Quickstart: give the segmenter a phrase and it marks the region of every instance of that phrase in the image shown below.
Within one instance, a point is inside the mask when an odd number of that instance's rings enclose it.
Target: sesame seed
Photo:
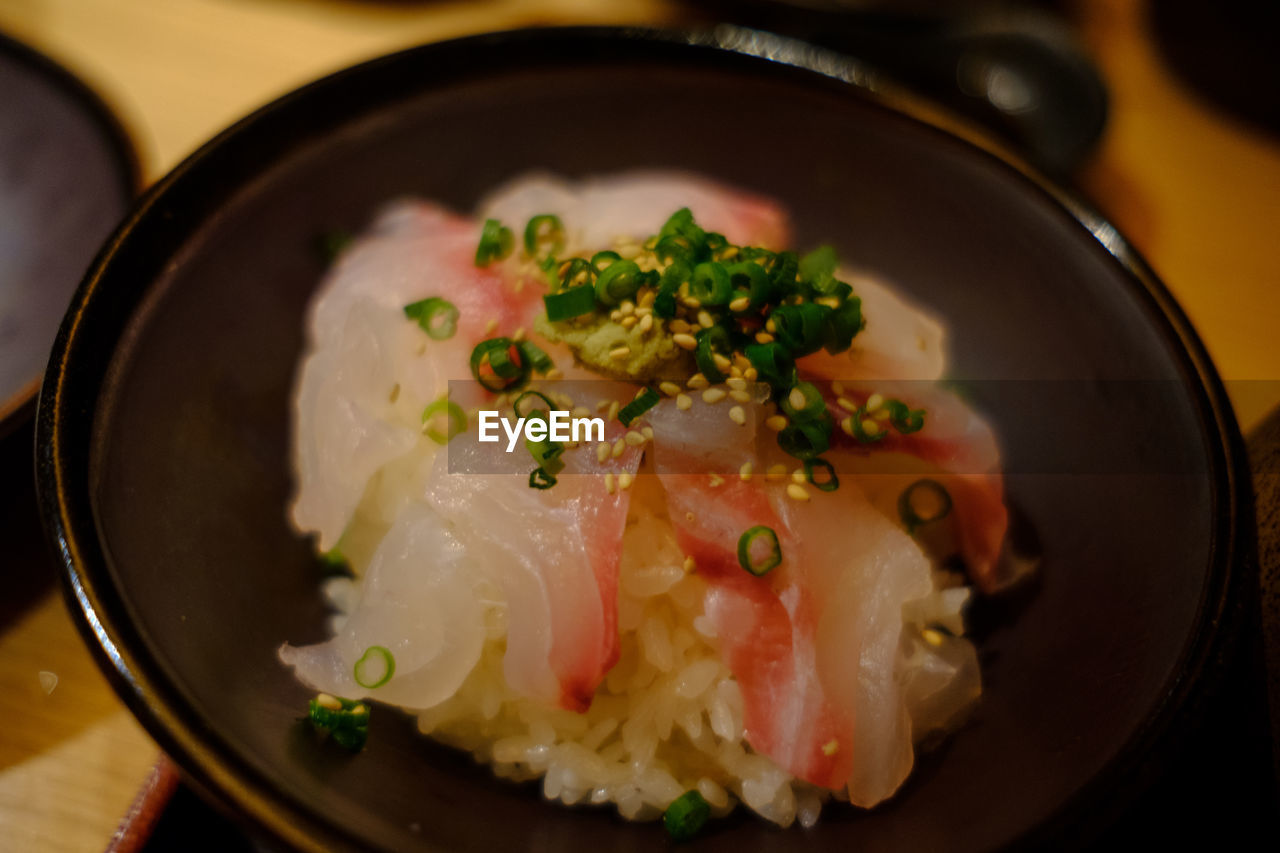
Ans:
[[[691,328],[687,322],[682,319],[677,318],[670,321],[669,327],[673,333],[685,333],[689,332]]]
[[[563,378],[563,373],[559,368],[553,367],[545,374],[546,379],[551,380],[558,380]]]
[[[652,440],[654,436],[654,432],[652,428],[653,427],[645,426],[640,430],[642,434],[646,440]]]
[[[881,432],[881,426],[873,420],[869,419],[863,419],[861,422],[861,429],[869,436],[873,436]]]
[[[741,480],[748,481],[751,479],[753,472],[753,464],[749,459],[740,467],[739,474]]]
[[[697,345],[697,341],[692,335],[685,333],[677,333],[672,336],[672,340],[677,346],[690,351],[696,349]]]
[[[766,332],[760,332],[755,335],[756,343],[765,344],[772,342],[774,339],[773,335]]]
[[[851,412],[856,411],[858,408],[857,404],[844,397],[838,397],[836,403],[842,408]]]
[[[822,297],[814,300],[815,303],[828,307],[834,310],[840,307],[840,301],[835,297]]]
[[[776,325],[774,319],[770,319],[766,321],[765,327],[766,331],[772,334],[776,332]]]
[[[831,388],[836,395],[840,396],[844,394],[844,388],[843,383],[839,380],[834,380],[831,384]]]
[[[729,310],[736,312],[741,312],[746,310],[750,304],[750,299],[746,295],[733,300],[729,304]]]
[[[747,386],[747,381],[741,377],[732,377],[727,379],[725,383],[730,389],[737,390],[744,390]]]
[[[616,400],[611,400],[607,410],[607,415],[606,420],[613,421],[616,417],[621,406],[620,402]]]
[[[883,421],[888,420],[891,416],[891,412],[886,408],[879,408],[871,414],[872,418],[878,421]]]
[[[596,402],[595,408],[597,412],[601,412],[607,409],[610,405],[612,401],[605,399],[601,399]]]
[[[599,463],[604,463],[609,458],[610,450],[610,445],[606,442],[600,442],[597,447],[597,459]]]
[[[702,399],[705,403],[712,404],[718,403],[726,397],[726,393],[723,389],[717,388],[709,388],[703,392]]]
[[[620,474],[619,473],[618,482],[620,490],[625,490],[630,488],[633,482],[633,475],[628,472],[624,472]]]
[[[729,418],[739,425],[745,425],[747,419],[744,409],[740,406],[732,406],[729,411]]]
[[[401,387],[399,383],[395,383],[392,388],[389,395],[389,402],[394,404],[399,398]]]
[[[426,342],[422,341],[416,349],[416,355],[420,356],[425,354],[426,350]]]
[[[837,739],[833,739],[823,745],[822,750],[823,754],[829,757],[835,755],[839,750],[839,743]]]
[[[743,372],[743,378],[752,382],[756,381],[758,377],[758,370],[754,367],[748,367]]]
[[[351,709],[349,713],[355,716],[359,716],[365,714],[368,710],[366,706],[362,704],[357,704]]]
[[[617,251],[622,259],[630,260],[639,256],[642,250],[640,246],[633,243],[618,246]]]
[[[695,373],[686,383],[688,387],[697,390],[707,388],[710,384],[706,377],[701,373]]]
[[[687,523],[694,523],[696,516],[692,511],[687,511],[685,515]]]
[[[342,706],[338,699],[331,695],[326,693],[319,693],[316,698],[316,703],[320,706],[329,710],[340,710]]]
[[[636,306],[631,300],[624,300],[619,306],[618,310],[623,317],[634,314]]]
[[[637,317],[633,315],[624,316],[620,323],[623,328],[628,330],[637,325],[639,321]]]
[[[612,456],[616,458],[620,457],[625,451],[626,447],[626,443],[624,439],[620,438],[612,445]]]
[[[922,632],[922,636],[931,646],[938,647],[943,644],[944,639],[941,633],[933,629],[924,629]]]
[[[698,323],[705,328],[711,328],[715,323],[711,315],[706,310],[700,310],[697,315]]]
[[[615,485],[613,473],[606,473],[604,476],[604,480],[606,491],[610,494],[615,494]]]
[[[776,481],[786,478],[787,473],[786,464],[779,463],[770,467],[766,473],[767,480]]]
[[[743,378],[743,372],[742,367],[738,364],[734,364],[730,369],[730,376],[733,378]]]
[[[640,319],[638,323],[638,327],[642,333],[650,331],[653,327],[654,321],[652,314],[645,313]]]
[[[843,419],[840,423],[841,429],[847,434],[851,436],[853,435],[853,421],[851,416],[850,416]]]
[[[644,444],[646,440],[642,433],[633,430],[626,433],[624,439],[627,445],[632,446],[639,446]]]
[[[685,297],[683,301],[685,305],[691,308],[696,309],[700,308],[701,304],[700,299],[693,297]]]
[[[571,416],[578,418],[588,417],[590,413],[589,408],[582,406],[576,406],[571,411]]]
[[[773,431],[780,431],[787,427],[788,422],[786,417],[780,414],[768,417],[765,421],[766,426]]]
[[[485,327],[485,334],[491,334],[497,330],[498,326],[498,320],[495,318],[491,318],[487,323]]]
[[[800,485],[804,485],[807,481],[803,468],[796,468],[791,473],[791,478],[793,482]]]
[[[512,336],[512,340],[518,342],[524,340],[526,335],[525,327],[518,327],[515,331]]]
[[[786,492],[788,496],[797,501],[808,501],[810,498],[809,492],[800,484],[792,483],[787,486]]]
[[[793,388],[788,395],[788,401],[793,409],[801,412],[807,404],[807,399],[803,392],[798,388]]]
[[[670,381],[664,381],[659,384],[659,389],[668,396],[676,396],[682,391],[679,385]]]
[[[878,393],[874,393],[866,400],[866,406],[868,411],[874,411],[880,408],[884,402],[882,395]]]
[[[728,393],[730,397],[737,402],[744,403],[749,403],[752,399],[750,392],[743,390],[733,390]]]
[[[683,564],[683,568],[686,573],[693,573],[696,569],[696,562],[692,556],[686,556]]]
[[[692,405],[692,399],[687,395],[682,393],[677,395],[676,400],[677,408],[682,411],[690,409]]]
[[[619,346],[619,347],[612,349],[609,354],[611,359],[616,360],[623,360],[630,356],[631,350],[629,346]]]
[[[718,487],[724,484],[725,481],[723,477],[718,474],[714,474],[709,475],[709,485],[712,487]]]
[[[617,322],[621,320],[622,316],[621,312],[617,309],[613,309],[610,313],[609,317],[612,321]]]
[[[640,297],[640,306],[643,308],[651,308],[656,299],[657,292],[652,289],[645,289]]]
[[[717,368],[723,372],[729,371],[732,367],[732,363],[728,358],[721,354],[717,353],[712,353],[713,361]]]

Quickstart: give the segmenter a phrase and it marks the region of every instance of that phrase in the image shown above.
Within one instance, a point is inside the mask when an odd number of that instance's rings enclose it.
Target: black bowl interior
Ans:
[[[660,840],[659,826],[626,824],[608,811],[543,804],[535,788],[511,786],[416,733],[408,717],[379,708],[367,752],[352,758],[316,746],[296,722],[309,695],[275,659],[280,642],[322,639],[325,614],[309,544],[289,530],[289,393],[302,342],[302,312],[324,268],[314,242],[328,228],[359,229],[386,199],[416,193],[469,210],[484,191],[532,167],[578,176],[644,166],[686,167],[778,198],[791,207],[800,244],[828,241],[859,265],[883,273],[946,318],[954,373],[994,420],[1005,444],[1011,502],[1034,530],[1044,557],[1039,578],[1015,600],[984,608],[981,649],[987,690],[970,725],[928,756],[898,797],[870,813],[830,807],[815,830],[779,832],[751,819],[734,819],[698,844],[713,850],[981,850],[1022,837],[1105,785],[1154,742],[1203,657],[1234,545],[1231,426],[1202,355],[1156,284],[1144,283],[1049,193],[1004,162],[893,109],[849,85],[775,62],[660,39],[564,32],[477,39],[405,53],[330,79],[254,117],[183,166],[150,197],[79,297],[52,367],[41,414],[42,488],[78,604],[100,622],[92,628],[126,698],[194,776],[285,836],[409,849],[642,849]],[[1134,427],[1146,418],[1123,395],[1143,383],[1161,388],[1158,430]],[[1014,388],[1070,389],[1036,398],[1071,400],[1049,419]]]

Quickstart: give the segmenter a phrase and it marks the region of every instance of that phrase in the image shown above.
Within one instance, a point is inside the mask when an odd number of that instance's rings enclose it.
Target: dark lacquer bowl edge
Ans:
[[[91,506],[89,436],[105,368],[85,382],[75,354],[83,346],[110,353],[118,338],[82,330],[86,314],[107,315],[108,328],[122,331],[134,306],[94,297],[135,232],[146,229],[162,233],[174,212],[164,204],[169,194],[180,195],[203,169],[214,168],[236,140],[259,133],[255,143],[271,160],[295,144],[260,132],[285,114],[301,110],[314,92],[350,85],[371,67],[413,57],[460,62],[470,48],[487,44],[511,52],[547,39],[566,38],[594,48],[624,44],[654,50],[728,52],[765,57],[847,83],[855,93],[940,132],[960,137],[979,156],[993,158],[1051,199],[1086,229],[1124,270],[1134,292],[1152,308],[1151,316],[1180,344],[1178,367],[1191,389],[1208,439],[1205,449],[1215,506],[1210,545],[1210,570],[1193,633],[1163,700],[1099,776],[1019,844],[1029,846],[1070,837],[1086,838],[1108,822],[1146,779],[1160,772],[1160,757],[1197,715],[1198,699],[1236,643],[1239,609],[1256,570],[1252,495],[1244,444],[1225,389],[1189,319],[1135,248],[1083,200],[1053,183],[994,140],[935,107],[899,90],[850,59],[773,36],[727,27],[693,33],[600,27],[571,27],[486,34],[413,48],[345,69],[299,89],[247,116],[201,147],[149,190],[101,250],[75,295],[58,334],[39,398],[36,429],[38,491],[46,533],[63,570],[63,590],[78,627],[120,696],[156,740],[198,786],[278,841],[306,850],[360,847],[360,839],[272,784],[222,742],[173,685],[137,633],[109,576]]]
[[[101,133],[101,138],[105,140],[122,186],[130,198],[136,198],[143,188],[139,159],[124,125],[100,94],[69,70],[50,57],[0,30],[0,54],[12,56],[36,70],[79,106]],[[16,394],[0,401],[0,438],[4,438],[28,418],[36,409],[36,398],[41,386],[41,376],[33,375],[30,382]]]

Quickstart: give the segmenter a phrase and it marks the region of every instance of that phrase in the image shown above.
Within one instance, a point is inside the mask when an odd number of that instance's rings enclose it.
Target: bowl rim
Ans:
[[[668,58],[736,63],[768,72],[766,65],[787,66],[804,79],[842,83],[846,92],[967,147],[973,157],[987,158],[1069,215],[1121,268],[1132,295],[1145,302],[1151,323],[1178,345],[1173,353],[1206,435],[1205,450],[1215,509],[1209,543],[1209,569],[1193,627],[1162,698],[1099,773],[1014,844],[1025,845],[1102,828],[1128,798],[1116,795],[1119,781],[1153,775],[1148,759],[1188,726],[1196,713],[1195,687],[1213,678],[1217,663],[1234,647],[1238,611],[1253,559],[1252,493],[1243,441],[1224,387],[1189,319],[1135,248],[1095,210],[981,131],[899,88],[850,57],[772,34],[721,24],[709,30],[666,30],[626,27],[554,27],[488,33],[417,46],[345,68],[284,95],[230,126],[190,155],[144,195],[102,249],[77,290],[58,334],[39,398],[36,428],[37,489],[45,532],[61,567],[64,595],[79,630],[120,697],[190,780],[259,831],[297,849],[361,848],[370,843],[288,791],[279,788],[203,722],[199,710],[185,698],[132,624],[108,570],[90,497],[91,441],[106,369],[96,366],[87,380],[82,374],[95,344],[112,354],[137,306],[98,297],[136,233],[159,230],[161,237],[187,237],[165,225],[179,207],[171,203],[240,148],[251,143],[270,152],[252,168],[260,175],[298,143],[313,137],[314,128],[289,131],[288,119],[325,100],[326,93],[354,86],[384,70],[411,63],[436,63],[450,73],[402,83],[400,95],[372,100],[359,115],[375,112],[408,97],[494,73],[494,65],[476,68],[476,56],[501,57],[499,71],[509,71],[518,53],[532,51],[545,61],[555,46],[575,46],[588,63],[618,56],[646,62]],[[90,314],[105,317],[115,336],[97,339],[85,328]],[[267,140],[283,131],[295,139]],[[332,119],[339,126],[355,116]]]
[[[0,55],[10,58],[33,71],[74,104],[96,129],[112,164],[115,174],[128,198],[128,204],[119,211],[122,217],[136,200],[143,186],[138,153],[123,123],[101,94],[74,73],[49,56],[0,30]],[[0,399],[0,439],[14,431],[35,409],[37,396],[42,384],[41,370],[36,369],[22,388],[7,398]]]

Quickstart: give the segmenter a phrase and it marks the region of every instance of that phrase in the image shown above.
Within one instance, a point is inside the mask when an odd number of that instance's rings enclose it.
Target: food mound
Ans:
[[[505,779],[540,779],[544,795],[567,803],[613,804],[626,819],[664,818],[674,837],[685,837],[741,804],[774,823],[812,825],[829,799],[870,807],[893,795],[911,770],[916,743],[956,726],[981,693],[979,666],[962,617],[973,587],[989,592],[1004,581],[999,560],[1007,522],[996,442],[987,424],[937,381],[944,369],[943,328],[879,281],[841,268],[832,249],[790,252],[786,214],[770,201],[684,174],[648,172],[571,182],[538,175],[518,179],[486,199],[474,220],[425,201],[396,202],[338,255],[309,308],[309,343],[296,386],[293,443],[297,482],[292,521],[350,574],[325,581],[333,638],[318,645],[281,647],[280,656],[317,695],[310,710],[317,729],[358,750],[369,730],[370,700],[411,711],[425,734],[469,752]],[[547,428],[555,411],[603,423],[595,435],[555,438]],[[525,427],[521,438],[484,438],[480,415],[495,412]]]

